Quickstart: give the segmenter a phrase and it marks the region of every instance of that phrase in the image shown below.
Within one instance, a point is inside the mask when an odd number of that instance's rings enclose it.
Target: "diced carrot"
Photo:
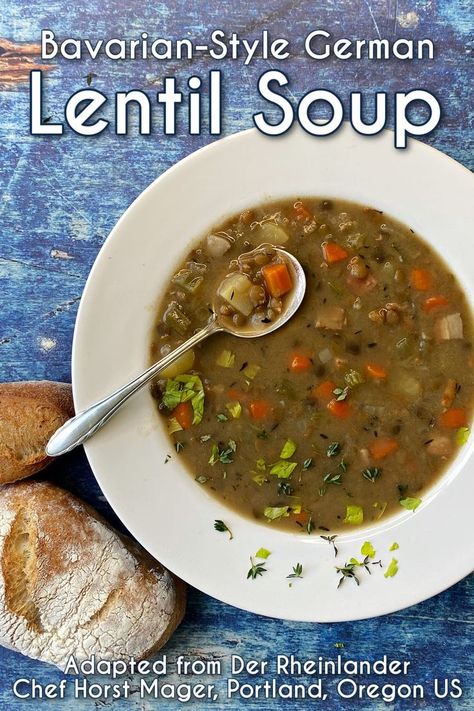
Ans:
[[[310,516],[309,512],[305,511],[301,511],[300,513],[296,514],[294,514],[294,521],[304,526],[308,523]]]
[[[313,217],[312,213],[307,209],[302,201],[298,201],[293,205],[294,209],[297,219],[302,219],[306,220]]]
[[[452,408],[447,410],[440,415],[439,421],[441,426],[447,428],[451,429],[455,429],[466,426],[467,422],[466,413],[463,408]]]
[[[255,400],[250,403],[249,408],[251,417],[255,420],[262,420],[267,418],[272,414],[273,408],[271,404],[264,400]]]
[[[442,308],[449,305],[449,301],[445,296],[441,295],[432,296],[427,298],[423,304],[422,307],[425,312],[430,313],[435,310]]]
[[[419,291],[426,291],[430,289],[433,281],[431,272],[429,270],[420,268],[413,268],[410,273],[410,283],[413,288]]]
[[[347,251],[336,243],[334,242],[325,242],[322,244],[323,256],[325,261],[330,264],[346,259],[349,255]]]
[[[369,447],[370,453],[375,460],[379,460],[383,459],[393,453],[398,449],[398,443],[395,439],[389,438],[377,438]]]
[[[172,416],[175,417],[179,424],[184,430],[188,429],[192,426],[193,416],[193,411],[190,401],[179,403],[176,407],[172,412]]]
[[[265,283],[270,294],[273,298],[278,298],[291,290],[292,286],[293,286],[291,276],[285,263],[277,263],[264,266],[262,269],[262,273]]]
[[[381,365],[370,363],[366,365],[367,373],[372,377],[378,379],[385,379],[387,375],[386,371]]]
[[[337,399],[333,398],[327,405],[328,410],[335,416],[341,419],[347,419],[350,414],[350,407],[348,402],[344,401],[338,401]]]
[[[312,366],[312,362],[310,358],[304,354],[298,353],[294,353],[290,355],[289,369],[292,372],[298,373],[303,372],[310,370]]]
[[[328,401],[332,399],[333,395],[333,391],[336,387],[336,383],[330,380],[320,382],[317,386],[312,389],[312,396],[317,399]]]

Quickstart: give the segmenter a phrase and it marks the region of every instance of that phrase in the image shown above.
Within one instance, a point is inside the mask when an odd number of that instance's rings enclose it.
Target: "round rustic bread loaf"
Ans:
[[[185,584],[171,574],[128,537],[122,536],[113,529],[92,509],[69,493],[49,483],[22,482],[0,488],[0,643],[21,653],[64,668],[70,654],[81,660],[93,655],[105,659],[143,658],[160,648],[169,638],[182,619],[185,608]]]
[[[71,384],[45,381],[29,382],[0,383],[0,484],[12,482],[33,475],[45,467],[52,460],[45,454],[45,447],[52,434],[74,414]]]

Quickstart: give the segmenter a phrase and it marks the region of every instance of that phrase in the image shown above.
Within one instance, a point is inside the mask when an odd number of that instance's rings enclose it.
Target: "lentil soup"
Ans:
[[[252,518],[290,531],[341,530],[377,521],[405,508],[414,510],[468,437],[473,403],[473,328],[470,309],[459,283],[439,256],[414,231],[378,210],[342,200],[307,198],[280,201],[247,210],[216,227],[195,245],[170,281],[159,308],[151,346],[151,360],[156,361],[207,323],[215,299],[223,317],[250,327],[273,321],[283,310],[293,284],[282,263],[267,250],[246,261],[238,257],[264,243],[282,247],[296,256],[306,272],[307,290],[301,307],[285,326],[270,334],[251,340],[224,334],[215,335],[165,370],[152,389],[176,451],[197,482],[231,507]]]

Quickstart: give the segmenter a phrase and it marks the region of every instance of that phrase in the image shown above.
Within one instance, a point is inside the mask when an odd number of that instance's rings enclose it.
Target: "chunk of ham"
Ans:
[[[316,328],[319,328],[331,330],[342,330],[346,323],[346,318],[345,311],[342,307],[325,305],[320,307],[315,324]]]
[[[437,435],[433,437],[431,442],[426,446],[427,450],[431,455],[443,457],[443,458],[451,456],[453,447],[451,440],[446,436],[441,435]]]
[[[434,331],[435,337],[439,340],[463,339],[463,324],[462,319],[459,313],[454,313],[438,318],[434,325]]]
[[[360,279],[356,277],[351,274],[349,274],[346,281],[349,289],[353,293],[358,296],[368,293],[374,289],[378,282],[370,272],[365,278]]]

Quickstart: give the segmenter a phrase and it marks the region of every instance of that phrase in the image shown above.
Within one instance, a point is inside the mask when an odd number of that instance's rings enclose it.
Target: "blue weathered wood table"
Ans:
[[[473,169],[472,145],[473,133],[469,105],[471,0],[352,0],[247,2],[184,0],[149,3],[130,1],[69,3],[64,0],[3,0],[0,19],[0,37],[20,43],[38,41],[41,29],[50,27],[59,38],[137,37],[143,30],[153,37],[190,37],[206,41],[211,30],[218,27],[255,38],[263,28],[291,40],[293,57],[281,67],[292,78],[288,96],[297,98],[312,88],[329,88],[345,99],[352,90],[396,92],[422,87],[436,94],[444,108],[442,122],[425,140]],[[205,130],[201,136],[189,137],[184,120],[180,118],[176,137],[163,137],[158,120],[151,136],[116,136],[112,129],[93,139],[82,138],[67,130],[62,137],[43,138],[30,136],[28,84],[2,78],[0,71],[0,379],[5,380],[38,379],[69,380],[72,331],[83,286],[96,255],[112,226],[135,197],[156,177],[185,155],[214,139]],[[187,617],[165,650],[171,660],[179,654],[226,660],[232,653],[264,660],[278,653],[296,653],[301,657],[342,657],[373,660],[385,654],[413,662],[409,681],[430,684],[433,677],[459,677],[466,691],[460,700],[436,700],[429,692],[425,700],[394,701],[389,708],[473,708],[471,665],[473,580],[466,579],[437,597],[409,609],[382,618],[346,624],[297,624],[262,618],[231,608],[190,589]],[[260,58],[245,68],[241,62],[214,62],[205,55],[198,62],[112,61],[102,58],[77,62],[60,60],[46,78],[44,116],[58,122],[64,115],[64,103],[74,91],[85,87],[88,73],[93,86],[112,98],[116,90],[143,89],[152,94],[161,86],[163,77],[174,73],[182,87],[193,72],[205,77],[210,68],[222,68],[225,82],[223,132],[227,134],[252,126],[252,114],[264,106],[255,89],[259,75],[274,65]],[[430,37],[436,44],[434,61],[311,61],[302,55],[302,36],[319,26],[337,37],[365,38]],[[41,702],[13,699],[11,685],[19,676],[53,682],[62,678],[59,671],[4,649],[0,650],[0,708],[19,710],[56,703],[56,708],[90,709],[99,706],[148,709],[161,705],[168,709],[178,708],[181,702],[141,700],[136,692],[129,699]],[[89,501],[119,526],[96,484],[82,450],[55,462],[47,476]],[[303,708],[318,702],[228,701],[222,696],[216,703],[192,702],[197,709],[230,707]],[[336,700],[319,703],[326,708],[383,708],[384,700]],[[452,536],[456,556],[455,512],[447,512],[447,535]]]

